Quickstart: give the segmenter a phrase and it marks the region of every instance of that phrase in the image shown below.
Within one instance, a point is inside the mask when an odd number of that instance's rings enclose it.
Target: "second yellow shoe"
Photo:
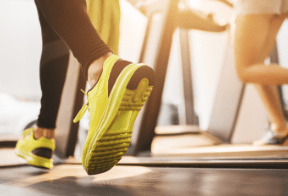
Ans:
[[[98,82],[88,93],[88,101],[80,111],[74,120],[74,122],[78,122],[89,107],[89,115],[90,121],[88,135],[83,148],[82,161],[83,166],[88,174],[98,174],[107,171],[117,164],[120,160],[127,150],[127,148],[130,144],[133,126],[135,119],[149,96],[155,81],[155,74],[152,68],[143,64],[128,64],[124,67],[119,65],[120,58],[115,55],[111,56],[104,62],[102,74]],[[122,71],[117,70],[117,63],[119,67],[123,67]]]
[[[53,163],[52,156],[55,149],[55,143],[54,139],[48,139],[44,137],[42,137],[38,139],[34,139],[34,128],[30,128],[25,130],[24,130],[22,134],[23,138],[19,140],[18,141],[16,145],[16,154],[20,157],[25,159],[29,165],[41,168],[52,169],[53,167]]]

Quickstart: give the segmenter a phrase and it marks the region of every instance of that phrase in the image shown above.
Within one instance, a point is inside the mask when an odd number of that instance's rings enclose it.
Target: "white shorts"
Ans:
[[[288,0],[236,0],[235,7],[236,14],[246,15],[249,14],[279,14],[288,13]]]

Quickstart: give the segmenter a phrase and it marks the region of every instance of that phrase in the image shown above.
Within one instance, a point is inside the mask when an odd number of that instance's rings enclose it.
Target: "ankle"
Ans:
[[[112,55],[112,54],[113,53],[109,52],[94,61],[89,67],[88,70],[88,81],[91,87],[91,88],[96,84],[100,77],[103,69],[103,65],[106,59]]]
[[[284,136],[286,136],[288,133],[288,131],[287,126],[276,126],[275,124],[273,125],[272,123],[271,127],[272,131],[277,135],[281,137]]]
[[[38,127],[35,129],[34,136],[34,137],[36,140],[42,138],[40,137],[44,137],[50,139],[54,139],[55,137],[55,129],[51,129]]]

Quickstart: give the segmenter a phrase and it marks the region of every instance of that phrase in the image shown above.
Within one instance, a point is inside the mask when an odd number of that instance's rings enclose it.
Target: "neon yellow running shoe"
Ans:
[[[129,62],[121,60],[117,55],[110,56],[104,63],[102,73],[98,82],[88,93],[88,101],[80,111],[74,120],[74,122],[78,122],[82,117],[86,110],[89,108],[89,115],[90,121],[88,135],[83,148],[82,163],[84,168],[88,174],[98,174],[107,171],[117,164],[120,160],[127,150],[127,148],[130,144],[133,126],[135,120],[142,107],[148,98],[154,84],[155,76],[153,69],[146,65],[142,64],[132,64]]]
[[[27,164],[37,167],[49,169],[53,169],[53,164],[52,155],[54,151],[55,147],[55,143],[54,139],[48,139],[44,137],[39,138],[38,140],[34,139],[34,128],[31,128],[24,130],[22,134],[23,138],[19,140],[18,141],[16,145],[16,153],[19,157],[24,158],[27,162]]]

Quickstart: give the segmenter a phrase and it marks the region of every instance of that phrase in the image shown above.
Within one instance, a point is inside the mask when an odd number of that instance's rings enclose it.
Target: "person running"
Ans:
[[[88,174],[97,174],[110,170],[122,158],[130,144],[130,138],[132,135],[133,124],[139,112],[149,96],[155,83],[155,74],[152,68],[147,65],[134,63],[123,60],[112,52],[100,37],[93,25],[87,13],[87,9],[86,0],[51,0],[47,1],[39,0],[35,0],[42,31],[43,48],[40,65],[41,88],[42,92],[41,104],[41,108],[37,123],[37,127],[30,128],[23,131],[23,138],[18,141],[16,147],[16,154],[26,160],[29,165],[50,169],[53,168],[53,163],[52,156],[55,149],[55,133],[57,113],[59,108],[60,99],[65,79],[68,61],[68,46],[81,65],[82,70],[91,87],[87,93],[88,101],[79,112],[73,122],[78,122],[82,117],[88,108],[90,121],[88,135],[83,148],[82,159],[82,163],[84,168]]]
[[[263,62],[275,45],[277,34],[283,22],[288,17],[288,0],[237,0],[235,7],[237,15],[236,22],[234,42],[234,49],[236,60],[236,69],[239,79],[245,83],[250,83],[254,84],[267,111],[271,125],[271,131],[266,134],[263,138],[254,142],[255,145],[270,145],[274,144],[281,145],[285,144],[288,137],[288,131],[277,87],[277,85],[288,84],[288,69],[284,68],[272,63],[265,65]]]

